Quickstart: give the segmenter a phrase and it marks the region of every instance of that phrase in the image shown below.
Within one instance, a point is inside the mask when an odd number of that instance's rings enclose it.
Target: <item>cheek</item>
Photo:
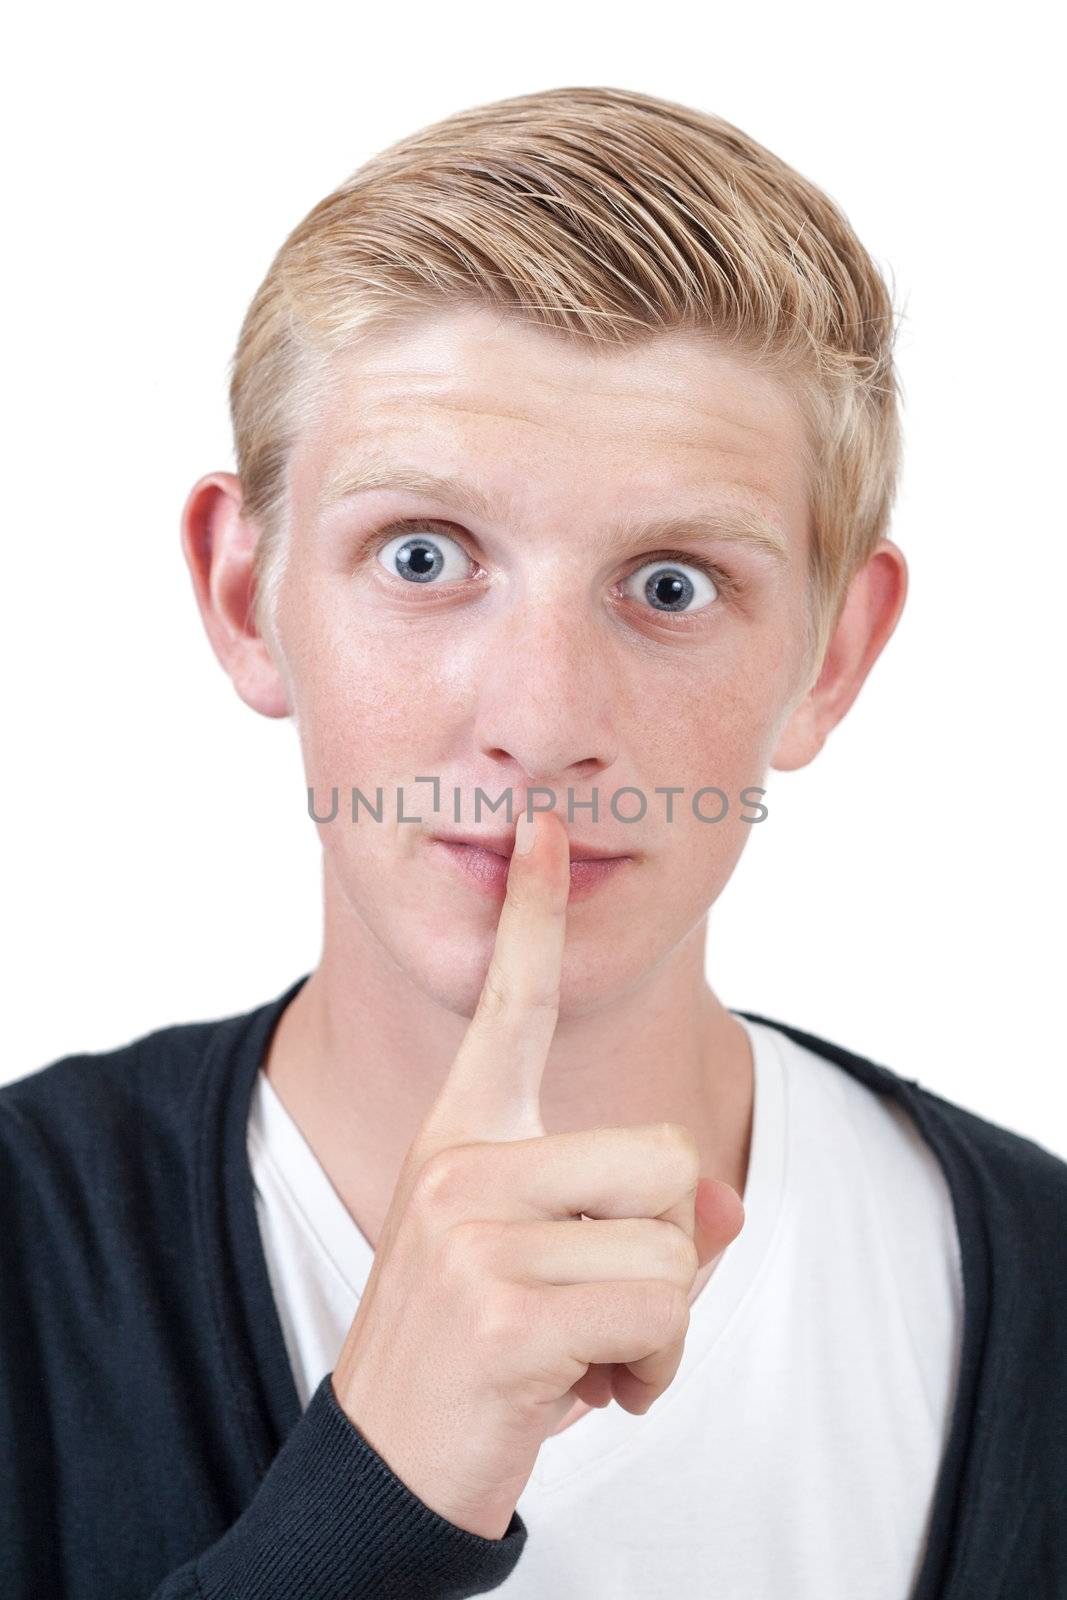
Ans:
[[[751,663],[743,672],[706,672],[689,677],[680,672],[645,700],[650,710],[643,717],[637,748],[653,784],[684,785],[694,790],[704,785],[717,785],[732,793],[747,783],[756,783],[767,765],[778,708],[774,677],[757,663]]]
[[[313,626],[299,637],[314,639],[313,648],[301,648],[291,660],[295,718],[310,782],[351,783],[366,785],[391,782],[407,771],[422,771],[417,758],[429,759],[448,715],[432,672],[414,671],[411,638],[401,630],[359,628],[358,619],[332,616],[326,606],[317,607]]]

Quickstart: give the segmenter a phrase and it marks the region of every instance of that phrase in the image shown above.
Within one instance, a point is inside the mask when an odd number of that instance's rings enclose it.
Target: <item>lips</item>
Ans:
[[[486,842],[486,837],[434,836],[428,839],[428,847],[436,858],[450,863],[449,871],[458,871],[468,885],[499,902],[503,901],[510,869],[511,839],[496,837],[495,848]],[[604,884],[635,870],[634,858],[629,855],[607,855],[591,852],[590,846],[573,846],[569,866],[570,886],[568,906],[594,895]]]
[[[465,845],[488,851],[507,860],[513,852],[514,833],[503,835],[438,835],[432,836],[440,842],[455,845]],[[576,862],[626,859],[631,855],[629,851],[602,849],[571,840],[569,844],[570,862]]]

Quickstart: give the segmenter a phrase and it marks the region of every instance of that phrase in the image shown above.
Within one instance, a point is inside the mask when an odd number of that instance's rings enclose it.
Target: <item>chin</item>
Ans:
[[[456,915],[447,934],[441,934],[442,921],[425,922],[417,929],[397,930],[400,942],[390,946],[414,985],[449,1012],[470,1019],[477,1008],[492,954],[495,936],[495,920],[484,926]],[[643,978],[650,964],[647,941],[623,942],[606,928],[590,938],[569,934],[561,980],[560,1017],[588,1014],[617,999]]]

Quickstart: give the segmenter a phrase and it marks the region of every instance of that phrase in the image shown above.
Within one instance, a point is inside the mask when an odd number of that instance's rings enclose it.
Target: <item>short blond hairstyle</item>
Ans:
[[[475,304],[506,311],[535,326],[596,345],[629,345],[668,329],[702,330],[793,382],[804,419],[813,535],[809,559],[806,663],[813,682],[851,580],[887,530],[900,461],[899,385],[891,356],[896,329],[891,295],[878,269],[838,207],[821,190],[739,129],[716,116],[628,89],[562,86],[461,111],[404,138],[368,161],[311,210],[283,242],[247,311],[231,367],[230,402],[244,514],[260,529],[254,559],[256,625],[269,634],[287,550],[288,454],[325,390],[333,356],[364,335],[422,309]]]

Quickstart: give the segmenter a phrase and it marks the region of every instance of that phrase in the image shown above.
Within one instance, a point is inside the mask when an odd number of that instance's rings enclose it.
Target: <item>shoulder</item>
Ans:
[[[64,1145],[69,1149],[100,1146],[109,1138],[149,1137],[153,1129],[177,1121],[200,1066],[222,1023],[215,1021],[165,1026],[110,1050],[70,1053],[0,1087],[0,1135],[8,1145],[13,1139],[27,1153]]]
[[[7,1190],[26,1177],[39,1190],[42,1178],[64,1185],[68,1194],[82,1189],[89,1204],[104,1205],[123,1185],[110,1177],[118,1173],[160,1192],[191,1175],[202,1160],[201,1143],[208,1137],[218,1146],[222,1123],[244,1115],[233,1091],[257,1067],[279,1014],[306,980],[306,974],[279,995],[251,1010],[212,1019],[165,1025],[109,1050],[69,1054],[0,1087],[0,1177]]]
[[[766,1024],[827,1063],[841,1069],[851,1083],[863,1085],[900,1120],[900,1112],[906,1113],[945,1173],[958,1203],[967,1196],[984,1209],[994,1224],[1000,1220],[1024,1229],[1029,1218],[1056,1229],[1061,1239],[1060,1248],[1067,1254],[1063,1221],[1067,1197],[1067,1162],[1036,1140],[986,1118],[896,1070],[827,1039],[769,1017],[743,1011],[749,1019]]]
[[[113,1049],[68,1054],[0,1088],[0,1204],[5,1222],[0,1234],[0,1297],[11,1309],[11,1318],[0,1331],[0,1368],[10,1375],[38,1357],[18,1354],[30,1326],[38,1342],[61,1338],[60,1321],[103,1318],[117,1329],[122,1319],[122,1302],[146,1304],[168,1291],[160,1287],[178,1240],[187,1239],[196,1213],[197,1147],[194,1086],[215,1034],[212,1024],[188,1024],[158,1029]]]
[[[980,1197],[986,1221],[992,1231],[1014,1236],[1047,1265],[1058,1255],[1062,1270],[1067,1271],[1067,1162],[1037,1140],[985,1118],[914,1081],[905,1084],[905,1099],[927,1137],[938,1147],[946,1164],[957,1175],[957,1185]]]
[[[12,1341],[19,1343],[18,1327],[54,1328],[75,1303],[83,1316],[120,1318],[120,1306],[171,1303],[192,1284],[185,1278],[191,1249],[214,1238],[223,1221],[218,1211],[220,1185],[244,1181],[237,1150],[246,1133],[239,1125],[246,1112],[240,1090],[281,999],[244,1014],[163,1026],[112,1049],[68,1054],[0,1088],[0,1301],[22,1310],[0,1326],[1,1367],[11,1362]]]
[[[158,1029],[113,1049],[66,1055],[0,1088],[0,1201],[5,1217],[4,1239],[0,1241],[0,1281],[13,1300],[37,1292],[24,1278],[28,1270],[52,1285],[76,1286],[83,1299],[95,1292],[82,1280],[89,1265],[134,1256],[146,1245],[184,1228],[191,1213],[196,1181],[194,1086],[216,1031],[212,1024],[186,1024]]]
[[[130,1112],[180,1118],[209,1058],[225,1065],[251,1052],[262,1052],[280,1015],[308,979],[305,973],[278,995],[252,1009],[206,1020],[167,1024],[109,1050],[72,1053],[33,1070],[0,1087],[0,1121],[17,1122],[30,1130],[65,1126],[74,1134],[85,1116],[90,1117],[96,1135],[109,1126],[127,1126]]]
[[[67,1054],[0,1087],[0,1203],[32,1220],[58,1226],[62,1217],[127,1215],[132,1224],[143,1203],[169,1205],[194,1184],[206,1122],[221,1112],[243,1045],[255,1043],[256,1023],[279,1003],[273,1002],[252,1012],[163,1026],[111,1049]]]

